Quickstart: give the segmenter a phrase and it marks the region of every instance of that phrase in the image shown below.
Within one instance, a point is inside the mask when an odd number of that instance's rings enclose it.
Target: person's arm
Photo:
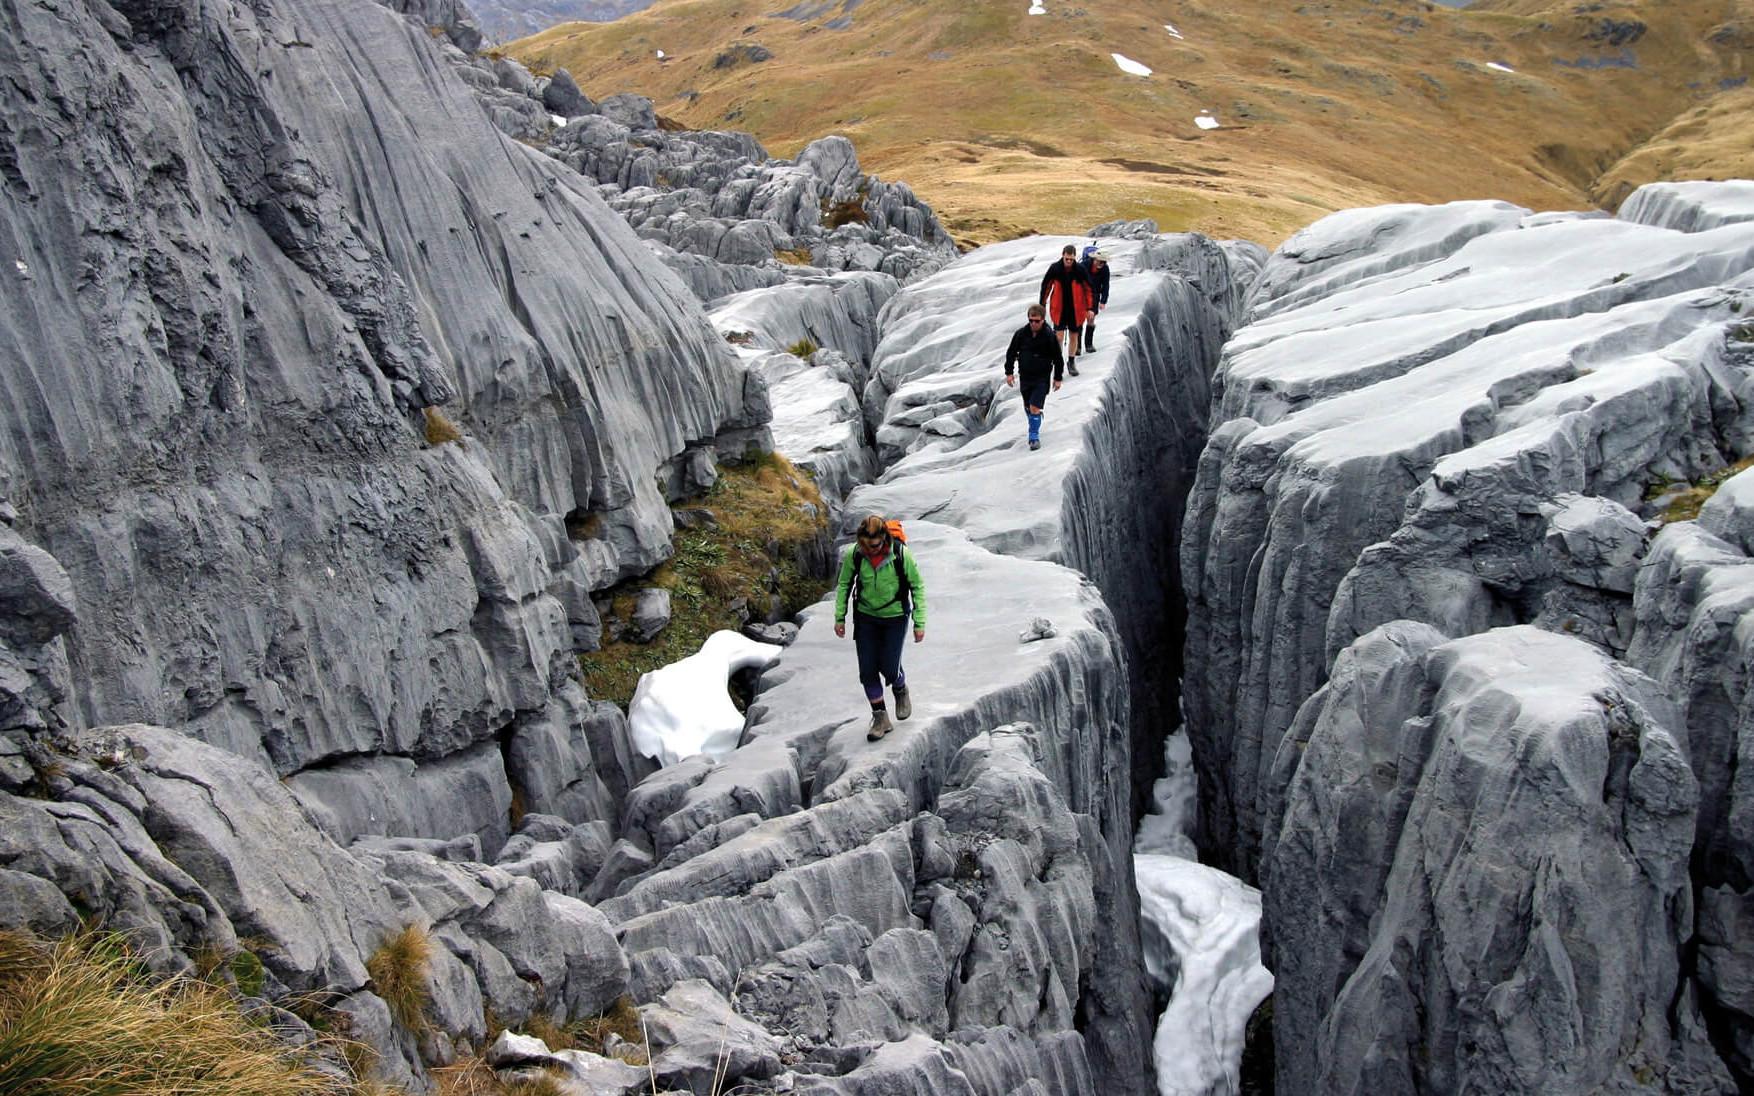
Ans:
[[[1048,296],[1050,285],[1054,277],[1054,267],[1050,266],[1044,275],[1041,282],[1038,297],[1038,304],[1045,306]]]
[[[1007,377],[1012,377],[1014,370],[1015,364],[1020,354],[1024,341],[1025,333],[1021,331],[1014,334],[1009,344],[1004,363],[1004,372]]]
[[[1051,335],[1047,335],[1047,344],[1054,367],[1053,378],[1057,385],[1063,378],[1064,357],[1061,350],[1059,340]]]
[[[1100,283],[1099,289],[1098,304],[1104,308],[1108,302],[1110,282],[1110,270],[1106,265],[1100,273],[1100,277],[1097,279]]]
[[[912,551],[907,551],[902,558],[908,578],[913,606],[913,625],[916,642],[923,638],[926,620],[926,596],[925,585],[915,562]]]
[[[843,625],[848,612],[848,603],[854,571],[856,552],[856,547],[850,546],[843,557],[837,581],[837,590],[835,614],[835,622],[837,626]]]

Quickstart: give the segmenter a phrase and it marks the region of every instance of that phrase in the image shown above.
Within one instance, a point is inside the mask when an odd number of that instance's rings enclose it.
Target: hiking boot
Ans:
[[[869,741],[876,741],[884,737],[893,729],[893,725],[886,710],[882,708],[873,709],[871,723],[866,736]]]
[[[1072,376],[1078,376],[1079,372],[1075,363],[1075,358],[1068,359],[1067,368],[1068,374]]]
[[[912,709],[909,691],[903,688],[893,690],[895,709],[895,718],[902,721],[907,720],[911,715]]]
[[[1031,451],[1039,450],[1041,444],[1038,439],[1029,439],[1028,446]]]

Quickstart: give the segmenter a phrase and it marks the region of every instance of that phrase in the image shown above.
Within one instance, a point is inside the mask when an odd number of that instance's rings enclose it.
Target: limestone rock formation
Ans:
[[[1214,399],[1213,429],[1189,506],[1182,556],[1189,603],[1187,716],[1202,774],[1204,848],[1249,873],[1257,860],[1267,770],[1298,705],[1319,687],[1335,654],[1358,636],[1394,618],[1422,620],[1455,637],[1499,625],[1535,622],[1624,649],[1630,635],[1628,568],[1644,552],[1634,513],[1654,479],[1693,480],[1751,451],[1748,375],[1735,365],[1739,317],[1754,304],[1754,229],[1739,223],[1695,235],[1621,219],[1526,215],[1498,202],[1395,208],[1337,214],[1293,238],[1268,262],[1250,306],[1254,320],[1227,345]]]
[[[1734,825],[1742,658],[1733,638],[1747,531],[1740,460],[1752,453],[1754,241],[1743,184],[1655,188],[1628,201],[1619,217],[1529,214],[1498,202],[1346,211],[1299,233],[1269,260],[1215,377],[1213,427],[1189,504],[1181,555],[1190,611],[1183,698],[1201,784],[1202,849],[1262,884],[1277,988],[1274,1017],[1279,1085],[1302,1091],[1730,1091],[1749,1082],[1749,959],[1743,944],[1748,837]],[[1729,478],[1695,525],[1680,508]]]
[[[33,634],[9,639],[7,685],[47,699],[73,688],[58,717],[76,725],[145,720],[177,726],[271,767],[347,840],[364,831],[501,840],[509,777],[495,735],[550,736],[549,755],[571,754],[592,770],[583,699],[564,680],[575,636],[596,626],[587,593],[666,556],[670,518],[661,482],[681,489],[686,454],[765,443],[765,429],[750,420],[744,371],[681,289],[580,178],[495,131],[432,37],[381,7],[289,0],[234,22],[189,8],[125,16],[104,5],[7,9],[13,38],[31,43],[10,62],[21,127],[58,139],[17,144],[4,214],[15,249],[4,289],[6,344],[38,350],[7,365],[12,382],[36,393],[0,417],[0,460],[16,517],[9,534],[53,555],[78,601],[77,625],[22,603]],[[442,830],[411,816],[371,819],[359,796],[410,777],[419,788],[480,787]],[[465,435],[458,444],[422,444],[419,409],[443,402]],[[176,65],[217,65],[261,47],[273,59],[222,68],[226,78],[186,84]],[[581,544],[567,537],[567,517],[600,513],[602,534]],[[591,791],[566,806],[613,817],[611,796]],[[102,170],[67,175],[71,147]],[[5,558],[38,575],[32,553],[12,547]],[[422,95],[370,95],[377,87],[424,87]]]
[[[1582,641],[1526,625],[1449,640],[1428,625],[1397,622],[1372,631],[1341,654],[1329,683],[1306,704],[1279,749],[1279,765],[1291,772],[1283,791],[1283,820],[1271,816],[1263,876],[1277,975],[1275,1052],[1281,1081],[1315,1093],[1404,1091],[1589,1092],[1732,1092],[1735,1087],[1710,1046],[1690,995],[1675,998],[1691,924],[1687,865],[1698,799],[1671,703],[1655,683]]]

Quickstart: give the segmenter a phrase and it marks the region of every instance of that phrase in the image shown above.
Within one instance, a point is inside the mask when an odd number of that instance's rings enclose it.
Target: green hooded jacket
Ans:
[[[902,615],[905,610],[894,560],[886,556],[880,566],[874,569],[856,544],[848,547],[842,559],[837,582],[835,622],[844,622],[848,613],[848,605],[856,567],[859,578],[859,594],[856,610],[872,617],[891,619]],[[925,587],[911,552],[902,547],[900,557],[910,585],[914,628],[925,629],[926,613]],[[891,544],[889,551],[894,553],[898,547]]]

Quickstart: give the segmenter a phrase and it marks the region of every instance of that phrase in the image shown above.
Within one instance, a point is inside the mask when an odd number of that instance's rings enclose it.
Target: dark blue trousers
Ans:
[[[883,702],[883,682],[887,681],[893,688],[905,689],[905,675],[900,666],[904,640],[911,628],[911,615],[904,613],[893,618],[882,618],[855,611],[853,631],[858,660],[860,680],[869,701],[874,705]]]

